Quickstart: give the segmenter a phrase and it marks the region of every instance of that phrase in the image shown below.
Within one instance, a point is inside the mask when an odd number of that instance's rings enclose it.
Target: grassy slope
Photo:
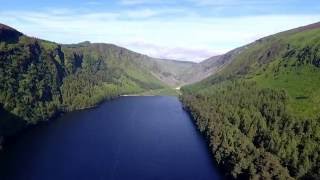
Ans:
[[[169,86],[174,88],[181,85],[189,81],[183,77],[185,77],[185,72],[194,66],[197,63],[180,61],[162,59],[148,58],[141,60],[140,62],[140,66],[143,67],[149,71],[155,76],[159,79],[166,83]]]
[[[93,106],[105,99],[111,98],[122,94],[137,93],[157,89],[162,89],[168,87],[165,83],[157,78],[146,67],[141,67],[139,62],[143,56],[125,49],[113,45],[84,43],[75,45],[61,45],[47,41],[28,37],[19,32],[14,29],[0,26],[0,106],[3,110],[4,114],[0,121],[0,138],[11,134],[6,132],[15,132],[22,127],[16,123],[9,124],[6,117],[15,117],[20,118],[28,123],[35,123],[42,120],[47,120],[62,110],[69,110],[80,109]]]
[[[308,178],[313,179],[319,175],[318,171],[320,167],[317,159],[319,152],[318,146],[319,140],[319,135],[320,89],[320,70],[319,66],[320,54],[320,34],[319,23],[310,27],[299,28],[264,38],[246,46],[238,55],[233,58],[231,63],[214,75],[198,83],[184,87],[182,99],[191,111],[201,129],[211,138],[213,147],[221,140],[221,135],[216,136],[210,131],[215,126],[230,127],[229,120],[234,129],[241,130],[240,134],[231,138],[231,140],[240,136],[244,136],[241,140],[253,143],[257,149],[261,149],[261,145],[255,143],[268,143],[262,146],[263,151],[271,152],[273,157],[280,160],[281,165],[289,170],[291,176],[297,178]],[[242,164],[252,157],[244,151],[227,150],[230,144],[222,149],[225,154],[221,156],[230,157],[226,153],[236,153],[233,155],[248,156],[234,161],[236,167],[229,169],[235,177],[247,170]],[[265,120],[269,126],[263,126],[254,131],[254,138],[246,129],[246,123],[251,128],[255,128],[254,122],[258,119],[252,119],[264,107],[264,103],[270,103],[268,112],[274,115],[263,116],[262,119],[267,119],[271,116],[271,120]],[[242,110],[234,110],[242,107],[247,104],[252,116],[241,120],[240,126],[234,123],[238,116],[242,117]],[[256,141],[255,137],[259,137],[259,129],[265,131],[271,142],[263,140]],[[261,98],[259,103],[251,99],[264,91],[268,92],[266,98]],[[284,99],[272,99],[277,96],[282,97],[282,91],[288,97]],[[287,127],[281,127],[280,123],[288,123]],[[252,83],[253,90],[247,87],[248,83]],[[240,98],[240,101],[233,102],[233,98]],[[312,128],[306,129],[307,125],[313,124]],[[221,104],[210,104],[211,100]],[[243,82],[234,84],[230,86],[230,82]],[[221,154],[214,151],[215,157]],[[276,114],[283,111],[285,115]],[[304,131],[296,130],[304,127]],[[276,108],[284,105],[281,110]],[[261,177],[267,171],[262,171]],[[254,173],[256,168],[260,166],[251,169]],[[230,112],[234,114],[228,118]],[[258,123],[265,123],[259,119]],[[216,129],[216,133],[223,133]],[[239,170],[238,166],[245,169]],[[224,101],[220,97],[226,97]],[[214,119],[220,119],[216,123]],[[250,179],[255,177],[249,175]],[[285,174],[285,170],[281,174]]]
[[[320,73],[318,69],[310,65],[306,66],[298,70],[294,68],[282,68],[276,76],[268,75],[266,74],[272,74],[268,68],[265,73],[264,73],[252,78],[260,86],[264,88],[268,88],[281,89],[285,90],[288,94],[290,98],[288,104],[292,112],[298,116],[305,117],[316,117],[320,111],[320,91],[319,87],[320,83]]]
[[[281,57],[277,57],[272,63],[263,68],[265,69],[260,68],[254,73],[251,79],[255,81],[262,87],[267,88],[282,89],[286,91],[290,97],[289,102],[289,106],[292,112],[298,116],[305,117],[316,117],[320,111],[320,72],[319,68],[313,65],[309,64],[304,64],[299,66],[295,66],[296,62],[296,59],[285,60]],[[296,49],[301,49],[304,47],[320,47],[320,29],[312,30],[306,32],[302,32],[282,38],[282,41],[287,44],[289,44]],[[276,68],[277,73],[274,73]]]
[[[64,48],[65,51],[70,51],[80,52],[84,54],[92,57],[95,59],[102,59],[106,62],[107,66],[113,69],[121,70],[121,73],[127,75],[126,79],[127,78],[132,81],[136,80],[142,83],[158,86],[160,88],[166,87],[166,84],[157,78],[147,69],[141,66],[139,62],[144,58],[144,56],[128,50],[114,45],[108,44],[95,44],[88,43],[81,45],[82,44],[74,45],[71,47],[67,45]]]
[[[276,35],[268,37],[247,46],[247,48],[234,59],[233,62],[221,71],[205,80],[195,85],[194,89],[199,89],[210,86],[211,83],[217,82],[223,79],[230,79],[239,78],[257,82],[258,85],[264,88],[282,89],[286,91],[290,97],[289,106],[293,112],[298,116],[309,117],[315,117],[320,110],[320,72],[319,68],[309,64],[305,64],[298,67],[293,67],[289,64],[295,63],[296,57],[289,62],[283,63],[284,59],[282,56],[286,53],[288,44],[296,49],[301,49],[308,46],[313,47],[320,47],[320,29],[313,29],[300,32],[296,32],[292,34],[291,32],[280,33]],[[270,55],[268,56],[269,51]]]

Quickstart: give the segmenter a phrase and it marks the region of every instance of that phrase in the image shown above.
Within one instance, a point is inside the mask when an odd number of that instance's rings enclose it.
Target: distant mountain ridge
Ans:
[[[230,177],[242,179],[314,179],[320,178],[320,114],[320,23],[317,23],[268,36],[219,56],[212,57],[200,63],[186,62],[153,58],[110,44],[84,42],[77,44],[60,44],[29,37],[10,27],[0,24],[0,144],[4,137],[12,135],[28,124],[32,124],[52,118],[60,112],[92,107],[105,100],[125,94],[132,94],[183,86],[181,99],[186,109],[190,111],[200,130],[208,137],[213,155],[216,161],[227,173]]]
[[[113,44],[101,43],[91,43],[90,41],[86,41],[75,44],[59,44],[63,47],[69,47],[73,48],[80,47],[88,47],[93,46],[97,48],[101,51],[110,48],[117,49],[118,47],[121,52],[127,52],[127,54],[131,54],[135,59],[139,59],[139,61],[143,63],[139,64],[152,72],[154,76],[155,76],[166,84],[173,87],[180,86],[196,82],[205,78],[214,73],[217,68],[213,67],[209,67],[211,62],[212,65],[220,67],[224,62],[218,59],[210,58],[202,62],[198,63],[187,61],[174,60],[154,58],[135,52],[119,46]],[[24,34],[6,25],[0,23],[0,38],[7,38],[16,39]],[[4,41],[6,39],[0,39],[0,40]],[[106,48],[101,48],[104,46]],[[41,39],[38,40],[41,41]]]
[[[184,61],[164,59],[154,58],[135,52],[119,46],[113,44],[99,43],[91,43],[88,41],[83,42],[76,44],[70,44],[62,45],[62,47],[70,48],[85,47],[90,48],[95,48],[101,53],[107,53],[109,48],[115,50],[119,53],[119,57],[125,54],[129,56],[129,57],[133,61],[139,66],[150,72],[157,78],[162,81],[166,84],[172,87],[180,86],[182,84],[189,84],[190,82],[183,78],[185,71],[193,67],[196,63],[188,61]]]
[[[112,98],[124,94],[132,94],[153,91],[159,91],[174,88],[192,82],[190,78],[185,78],[185,74],[190,71],[197,63],[152,58],[112,44],[83,42],[76,44],[60,44],[27,36],[15,29],[0,23],[0,113],[2,116],[0,120],[0,142],[3,136],[9,136],[15,133],[27,124],[32,124],[55,117],[60,111],[69,111],[91,107],[106,99]],[[202,76],[198,74],[197,79],[201,79]],[[198,73],[197,70],[192,73]]]

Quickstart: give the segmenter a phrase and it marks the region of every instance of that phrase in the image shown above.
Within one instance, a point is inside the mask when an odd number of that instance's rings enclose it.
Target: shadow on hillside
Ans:
[[[7,26],[0,23],[0,41],[5,41],[7,43],[17,43],[19,40],[20,36],[24,35],[23,34],[12,28]]]
[[[1,145],[2,138],[12,136],[16,134],[23,129],[27,125],[26,121],[15,115],[5,110],[1,104],[0,105],[0,143]]]

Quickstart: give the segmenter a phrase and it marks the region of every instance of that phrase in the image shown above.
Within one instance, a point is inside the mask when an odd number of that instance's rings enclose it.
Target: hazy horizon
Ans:
[[[273,0],[267,2],[256,0],[229,0],[225,1],[197,0],[170,1],[162,0],[149,1],[145,0],[114,0],[110,1],[94,0],[80,0],[76,2],[69,0],[65,1],[59,0],[52,2],[48,0],[38,0],[31,2],[21,2],[14,0],[0,6],[0,22],[11,26],[28,35],[64,44],[77,43],[85,41],[107,43],[113,44],[124,47],[136,52],[159,58],[192,61],[198,62],[218,54],[222,54],[268,35],[320,21],[320,2],[315,1],[303,2],[296,0],[285,0],[280,2]]]

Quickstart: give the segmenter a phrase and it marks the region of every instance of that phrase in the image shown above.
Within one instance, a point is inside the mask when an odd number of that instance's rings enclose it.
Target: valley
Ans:
[[[161,96],[177,96],[181,102],[184,109],[189,112],[198,129],[207,138],[210,151],[215,163],[222,169],[226,177],[236,179],[316,179],[320,177],[320,68],[320,22],[271,35],[218,56],[211,57],[199,63],[154,58],[111,44],[84,42],[76,44],[61,44],[28,36],[11,27],[0,24],[0,142],[16,134],[26,127],[57,118],[61,114],[98,106],[106,100],[111,100],[123,96],[160,96],[155,103],[162,103]],[[133,110],[127,119],[138,117]],[[175,111],[179,110],[175,100]],[[160,107],[166,107],[164,102]]]

